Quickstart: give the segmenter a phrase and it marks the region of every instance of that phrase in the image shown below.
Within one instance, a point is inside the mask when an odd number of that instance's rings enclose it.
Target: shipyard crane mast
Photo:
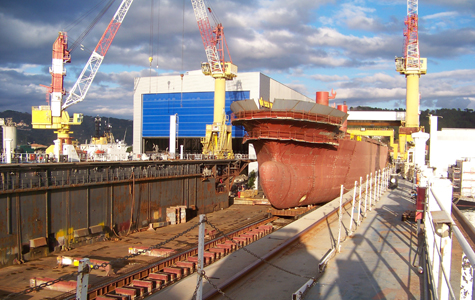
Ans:
[[[214,110],[213,124],[206,125],[206,135],[201,141],[203,148],[203,154],[216,156],[218,158],[233,158],[234,156],[232,149],[232,125],[226,125],[227,118],[225,112],[225,96],[226,80],[231,80],[237,76],[237,66],[233,64],[226,42],[222,24],[221,23],[215,24],[214,29],[211,25],[208,16],[208,11],[213,14],[212,10],[206,7],[204,0],[191,0],[191,1],[202,39],[208,61],[200,65],[203,73],[212,77],[215,79]],[[225,62],[224,51],[225,46],[230,60]]]
[[[396,69],[399,73],[405,75],[406,79],[406,113],[404,126],[399,129],[399,148],[404,160],[407,152],[407,142],[412,141],[411,133],[420,131],[419,124],[419,101],[420,97],[419,90],[419,80],[420,76],[426,74],[427,70],[427,59],[420,57],[419,49],[418,28],[418,0],[407,0],[407,16],[405,22],[406,27],[404,31],[404,56],[395,58]]]
[[[59,32],[58,37],[53,45],[53,53],[52,66],[49,71],[52,75],[52,84],[47,88],[50,95],[50,104],[46,106],[32,106],[32,127],[36,129],[55,129],[57,134],[59,146],[59,154],[62,154],[62,143],[71,144],[70,137],[70,125],[80,125],[84,115],[75,113],[71,119],[65,109],[72,105],[82,101],[85,97],[91,84],[94,79],[101,64],[113,40],[133,1],[134,0],[123,0],[113,17],[108,26],[73,87],[68,94],[63,88],[64,78],[66,71],[63,64],[71,62],[70,52],[68,49],[67,36],[66,32]],[[63,104],[63,95],[67,95],[66,99]]]

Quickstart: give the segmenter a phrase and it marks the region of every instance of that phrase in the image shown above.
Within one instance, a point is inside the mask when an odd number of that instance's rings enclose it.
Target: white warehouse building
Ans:
[[[206,124],[213,124],[214,88],[214,79],[209,76],[204,76],[200,70],[187,72],[183,75],[168,75],[136,78],[134,85],[133,150],[135,154],[156,151],[167,151],[170,129],[170,116],[177,114],[177,135],[178,143],[184,146],[186,152],[199,153],[201,149],[200,138],[205,136]],[[257,103],[260,98],[270,101],[277,99],[290,99],[308,101],[315,101],[259,72],[238,73],[236,78],[226,82],[226,100],[225,107],[227,116],[231,114],[230,105],[233,101],[252,99]],[[236,152],[240,152],[239,146],[247,153],[247,146],[241,146],[244,133],[244,128],[233,126],[233,148],[238,148]]]

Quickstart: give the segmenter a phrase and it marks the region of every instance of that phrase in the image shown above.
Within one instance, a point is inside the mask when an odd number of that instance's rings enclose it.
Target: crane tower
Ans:
[[[203,0],[191,0],[194,11],[204,46],[207,58],[207,62],[201,64],[202,71],[205,75],[209,75],[215,79],[214,111],[213,124],[206,125],[206,135],[201,141],[203,148],[203,154],[216,156],[218,158],[233,158],[234,156],[232,149],[232,125],[226,125],[227,118],[225,112],[225,96],[226,80],[231,80],[237,76],[237,66],[233,64],[227,45],[224,34],[222,23],[217,24],[212,29],[208,16],[208,12],[213,13],[211,9],[207,9]],[[224,48],[225,46],[229,57],[229,61],[225,61],[224,54]]]
[[[63,144],[71,145],[70,130],[70,125],[81,125],[83,118],[82,114],[74,113],[72,118],[70,118],[66,108],[84,100],[90,86],[95,77],[102,62],[115,36],[133,1],[134,0],[122,0],[120,5],[94,50],[79,77],[71,90],[67,93],[64,87],[64,76],[66,76],[66,71],[63,64],[71,62],[70,52],[68,48],[67,36],[66,32],[59,32],[58,37],[53,45],[52,64],[50,71],[52,78],[51,86],[45,86],[50,97],[50,101],[49,105],[37,106],[32,106],[32,127],[35,129],[55,129],[57,134],[57,139],[59,146],[59,154],[63,154]],[[63,99],[66,94],[66,99],[63,104]]]
[[[409,140],[412,133],[419,131],[419,101],[420,97],[419,90],[419,80],[420,76],[426,74],[427,70],[427,58],[420,58],[418,32],[418,0],[407,0],[407,16],[405,22],[406,27],[404,31],[404,57],[396,57],[395,62],[397,71],[406,77],[406,113],[404,126],[400,129],[399,142],[399,149],[405,156],[406,150],[406,145]]]

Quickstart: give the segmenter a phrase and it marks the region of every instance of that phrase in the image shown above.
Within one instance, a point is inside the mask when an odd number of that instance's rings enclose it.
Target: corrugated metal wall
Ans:
[[[214,92],[186,92],[184,93],[170,93],[144,94],[142,108],[143,109],[142,132],[143,137],[168,137],[170,128],[170,115],[178,114],[178,137],[204,137],[206,132],[206,124],[213,124],[214,96]],[[225,109],[227,115],[231,115],[230,104],[234,101],[249,99],[249,91],[232,91],[226,93]],[[244,137],[244,132],[242,126],[233,126],[233,137]]]
[[[100,238],[101,234],[94,235],[89,231],[92,226],[103,225],[103,235],[112,234],[112,228],[117,232],[129,230],[131,220],[134,228],[146,227],[150,222],[162,222],[166,220],[166,207],[183,205],[189,208],[193,206],[197,208],[194,214],[211,212],[216,209],[228,207],[228,193],[216,194],[214,177],[202,182],[199,161],[191,165],[154,164],[154,167],[141,167],[119,164],[106,168],[89,167],[82,165],[80,169],[49,171],[41,168],[16,172],[2,171],[2,189],[0,193],[0,266],[11,264],[19,250],[28,257],[30,253],[30,240],[46,237],[51,251],[59,246],[70,247],[85,240],[75,235],[80,228],[89,233],[88,238]],[[41,179],[40,174],[49,174]]]

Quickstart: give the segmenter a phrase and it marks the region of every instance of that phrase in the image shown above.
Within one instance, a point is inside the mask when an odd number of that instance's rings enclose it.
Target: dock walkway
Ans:
[[[410,197],[412,184],[404,180],[399,180],[399,187],[384,194],[373,209],[355,232],[353,237],[346,240],[341,247],[341,252],[334,259],[329,262],[326,270],[315,286],[310,289],[306,297],[310,299],[421,299],[422,289],[422,276],[414,265],[419,265],[419,257],[417,253],[417,227],[413,221],[402,220],[402,214],[408,210],[415,210],[415,203]]]
[[[341,252],[329,261],[323,274],[318,272],[318,264],[328,251],[335,246],[338,235],[338,217],[320,223],[313,236],[300,239],[296,245],[272,258],[271,262],[286,270],[303,276],[295,276],[269,265],[263,266],[225,289],[225,294],[232,299],[291,299],[291,295],[309,280],[304,277],[320,276],[316,284],[309,289],[304,299],[421,299],[422,276],[412,264],[418,264],[416,225],[412,220],[402,220],[402,214],[406,211],[415,209],[414,200],[410,199],[411,183],[399,179],[399,188],[392,190],[388,190],[367,214],[357,229],[353,228],[353,237],[348,237],[351,211],[351,207],[347,207],[342,215],[343,218]],[[321,219],[339,206],[339,198],[308,214],[265,238],[245,247],[254,253],[262,257],[316,221]],[[218,286],[228,281],[256,261],[256,258],[243,250],[240,250],[205,268],[206,275]],[[193,275],[147,299],[189,299],[196,287],[196,275]],[[205,281],[203,288],[203,296],[209,295],[215,290]],[[344,195],[344,201],[350,200],[354,194],[350,191]],[[212,299],[222,299],[221,295]]]

